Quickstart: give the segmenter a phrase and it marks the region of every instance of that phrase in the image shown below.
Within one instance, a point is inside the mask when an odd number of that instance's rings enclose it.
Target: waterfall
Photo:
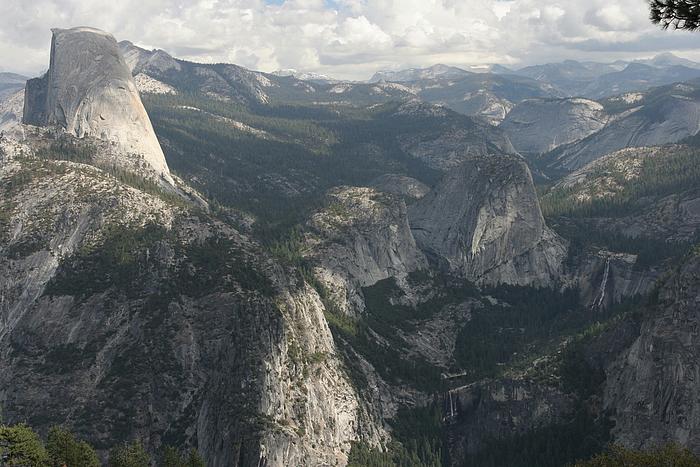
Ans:
[[[610,259],[609,255],[606,260],[604,272],[603,277],[598,293],[591,306],[592,311],[593,310],[602,306],[605,295],[606,288],[609,275]]]

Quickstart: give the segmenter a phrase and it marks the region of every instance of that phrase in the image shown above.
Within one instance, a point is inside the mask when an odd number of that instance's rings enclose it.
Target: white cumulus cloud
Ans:
[[[686,32],[661,30],[649,23],[646,0],[558,0],[547,2],[536,0],[167,0],[3,0],[0,17],[0,69],[35,74],[47,68],[50,28],[86,25],[100,28],[143,46],[161,48],[180,58],[208,62],[233,62],[247,67],[269,71],[280,68],[293,68],[353,79],[365,79],[379,68],[396,68],[444,63],[452,65],[499,63],[515,66],[561,60],[565,58],[603,60],[648,56],[670,50],[692,58],[700,58],[697,36]]]

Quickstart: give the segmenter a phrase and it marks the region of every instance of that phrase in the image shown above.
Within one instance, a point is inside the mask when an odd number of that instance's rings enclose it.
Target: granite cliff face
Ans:
[[[0,95],[0,131],[16,131],[19,129],[22,118],[24,101],[24,90],[20,90],[2,97]]]
[[[173,183],[165,158],[128,67],[114,38],[105,32],[95,29],[82,27],[70,29],[53,29],[50,66],[46,76],[27,81],[23,121],[27,124],[60,128],[67,133],[79,138],[90,137],[111,142],[123,152],[123,156],[109,162],[132,172],[141,172],[145,169],[168,183]]]
[[[428,255],[451,271],[457,272],[472,281],[492,284],[503,283],[525,285],[550,285],[559,275],[566,249],[564,241],[545,226],[529,170],[523,160],[511,156],[473,157],[447,174],[441,183],[430,193],[409,208],[409,217],[412,230],[418,244]]]
[[[379,281],[390,277],[405,278],[408,273],[427,265],[424,256],[418,249],[409,227],[405,203],[400,197],[369,188],[351,187],[341,187],[332,190],[328,195],[325,208],[313,215],[309,222],[311,233],[305,247],[309,257],[317,266],[315,271],[318,278],[330,292],[335,303],[345,312],[355,314],[365,309],[361,288],[373,285]]]
[[[654,146],[677,142],[700,132],[700,102],[696,99],[697,84],[685,83],[656,89],[646,94],[628,94],[610,99],[606,105],[618,107],[619,111],[612,115],[605,126],[579,141],[564,145],[542,156],[541,164],[555,173],[566,173],[576,170],[601,157],[627,147]]]
[[[0,99],[1,99],[11,94],[13,94],[19,90],[24,88],[27,80],[27,78],[23,76],[14,73],[0,72]]]
[[[536,154],[546,152],[564,144],[579,140],[597,131],[604,126],[608,118],[602,105],[594,101],[583,99],[575,99],[529,99],[518,104],[507,114],[500,127],[508,136],[515,149],[522,153],[532,153]]]
[[[570,274],[571,285],[579,287],[582,302],[592,310],[597,311],[611,308],[627,299],[644,296],[650,293],[656,284],[661,274],[660,268],[649,268],[641,267],[638,263],[638,256],[633,254],[613,252],[602,249],[596,249],[592,251],[588,251],[578,266]]]
[[[698,147],[687,145],[675,144],[653,147],[626,148],[604,156],[562,178],[545,197],[560,196],[572,205],[599,202],[625,195],[637,184],[653,184],[658,170],[664,170],[665,165],[677,167],[678,175],[666,187],[648,192],[634,200],[636,207],[628,212],[615,216],[605,213],[590,216],[588,221],[592,227],[604,231],[614,231],[630,238],[654,238],[669,242],[693,242],[700,231],[700,190],[692,177],[693,160],[699,156]]]
[[[549,387],[525,380],[502,379],[482,381],[448,391],[444,398],[449,456],[452,466],[463,466],[463,459],[478,452],[490,441],[497,439],[507,439],[559,422],[573,405],[570,397],[553,387]]]
[[[660,286],[657,300],[645,311],[638,337],[606,369],[606,380],[604,388],[604,407],[612,412],[615,423],[613,434],[616,441],[633,448],[649,448],[669,442],[676,442],[696,452],[700,451],[700,417],[700,390],[697,383],[700,355],[697,334],[700,317],[698,313],[700,301],[700,258],[696,253],[689,258]]]
[[[148,194],[122,183],[96,167],[35,157],[32,146],[3,137],[0,141],[0,337],[0,402],[6,422],[27,421],[43,433],[51,424],[63,424],[92,443],[103,456],[113,444],[139,437],[153,453],[166,443],[196,447],[210,466],[344,465],[353,439],[377,445],[385,434],[371,419],[347,376],[326,323],[318,294],[297,277],[282,272],[255,242],[226,224],[154,194]]]
[[[566,387],[559,366],[576,335],[607,318],[618,301],[651,291],[663,272],[662,265],[642,268],[637,256],[590,245],[566,259],[567,243],[545,225],[528,166],[514,151],[541,152],[563,143],[566,151],[634,115],[645,120],[629,131],[673,133],[672,122],[653,120],[659,101],[630,95],[602,106],[582,99],[524,101],[500,128],[450,110],[446,105],[499,122],[517,101],[549,95],[547,87],[519,80],[435,68],[420,84],[303,82],[223,64],[205,65],[180,61],[159,50],[147,51],[124,41],[116,51],[112,37],[93,29],[55,30],[50,73],[26,85],[25,121],[65,130],[70,136],[18,123],[23,92],[0,102],[0,141],[0,406],[8,423],[26,420],[43,434],[51,424],[63,424],[95,445],[101,454],[122,441],[140,438],[152,453],[165,444],[197,448],[210,466],[345,466],[353,441],[363,442],[362,449],[390,445],[384,421],[396,420],[395,440],[422,448],[426,439],[402,439],[401,423],[426,408],[444,410],[433,419],[438,451],[444,438],[453,466],[494,444],[562,422],[568,426],[579,402],[602,418],[599,401],[617,417],[616,439],[635,447],[672,439],[696,448],[696,324],[698,261],[685,262],[660,290],[659,299],[636,328],[629,316],[617,315],[604,323],[618,339],[585,341],[607,379],[589,399]],[[625,215],[582,220],[602,231],[691,242],[700,222],[698,187],[654,197]],[[148,100],[174,167],[216,198],[216,216],[185,204],[169,192],[106,171],[106,156],[148,179],[157,174],[157,159],[130,157],[129,138],[151,134],[133,85],[144,92],[163,94]],[[621,192],[624,184],[639,179],[642,162],[676,150],[677,146],[615,152],[569,175],[556,187],[576,201]],[[68,142],[101,153],[94,166],[45,149]],[[673,99],[694,104],[691,91],[673,87]],[[464,279],[486,286],[509,284],[535,287],[474,287]],[[227,199],[224,192],[236,190],[245,195]]]
[[[423,197],[431,190],[428,186],[416,179],[398,174],[386,174],[376,178],[370,183],[371,187],[383,192],[401,196],[409,200],[415,200]]]
[[[473,118],[461,115],[443,106],[426,103],[415,99],[404,103],[385,117],[400,128],[397,140],[402,150],[407,154],[422,161],[431,168],[446,172],[452,170],[470,158],[495,154],[514,154],[515,150],[506,135],[497,128]]]

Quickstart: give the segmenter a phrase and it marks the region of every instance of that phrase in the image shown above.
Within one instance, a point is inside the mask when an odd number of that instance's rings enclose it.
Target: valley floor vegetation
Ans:
[[[90,444],[75,437],[73,433],[61,427],[55,426],[49,430],[45,441],[29,426],[25,424],[0,425],[0,466],[47,467],[98,467],[103,465],[96,451]],[[180,450],[171,446],[165,446],[157,457],[153,458],[146,450],[139,440],[113,447],[109,452],[106,465],[110,467],[149,467],[155,465],[159,467],[202,467],[206,465],[196,450]]]

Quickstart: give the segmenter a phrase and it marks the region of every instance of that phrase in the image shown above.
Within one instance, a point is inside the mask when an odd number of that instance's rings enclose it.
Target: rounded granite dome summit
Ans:
[[[78,138],[91,137],[115,143],[119,154],[110,163],[132,171],[136,167],[145,168],[147,175],[155,175],[169,183],[173,183],[164,155],[142,102],[128,66],[114,37],[108,33],[91,27],[79,27],[68,29],[53,29],[49,71],[43,77],[29,80],[26,87],[23,123],[41,126],[59,127]]]

